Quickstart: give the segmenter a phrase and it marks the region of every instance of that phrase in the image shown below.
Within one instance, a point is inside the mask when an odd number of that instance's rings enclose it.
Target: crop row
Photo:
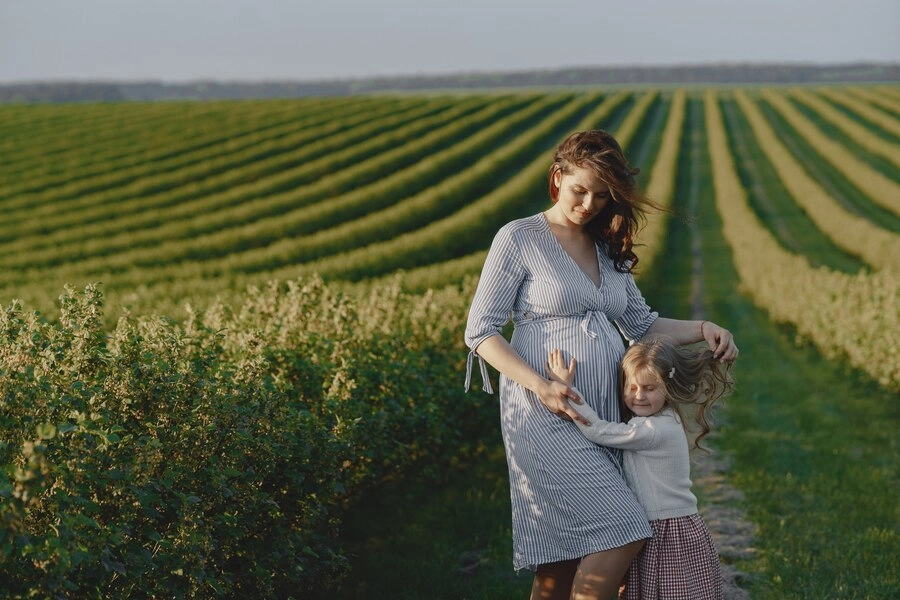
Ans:
[[[18,187],[7,190],[8,195],[27,194],[18,204],[30,206],[58,199],[80,199],[74,206],[79,207],[90,203],[105,191],[120,197],[132,186],[141,186],[144,180],[160,175],[178,177],[193,165],[214,159],[220,163],[228,160],[228,155],[305,130],[313,131],[334,120],[341,120],[356,112],[349,107],[323,105],[304,111],[301,104],[285,109],[280,109],[275,106],[255,112],[232,111],[218,118],[185,122],[177,117],[159,127],[149,126],[140,139],[121,138],[107,142],[82,142],[80,157],[91,157],[91,164],[63,165],[57,160],[50,163],[63,169],[61,176],[29,175]],[[385,102],[361,113],[390,113],[393,103]],[[423,103],[406,102],[393,105],[394,110]],[[123,188],[124,192],[117,192],[115,188]]]
[[[734,93],[735,99],[748,119],[760,147],[765,153],[795,200],[805,210],[820,229],[837,245],[849,253],[859,256],[876,269],[890,268],[900,273],[900,236],[880,228],[869,221],[845,210],[825,191],[819,183],[810,177],[781,141],[760,110],[744,91],[739,90]]]
[[[822,88],[818,92],[827,99],[859,116],[875,126],[875,132],[884,131],[892,136],[892,141],[896,142],[900,136],[900,121],[894,116],[880,110],[876,106],[884,107],[886,101],[883,95],[870,93],[860,90],[850,93],[826,88]]]
[[[826,266],[833,270],[855,273],[868,267],[864,261],[838,247],[818,228],[804,209],[795,202],[773,166],[757,143],[748,121],[733,99],[723,95],[721,99],[721,109],[729,136],[730,150],[739,175],[752,207],[760,220],[783,247],[793,254],[803,255],[813,266]]]
[[[900,109],[900,89],[895,85],[878,85],[871,88],[871,91],[873,91],[885,98],[891,98],[899,104],[895,105]],[[868,88],[852,88],[857,91],[870,91]],[[896,111],[900,114],[900,110]]]
[[[396,272],[377,279],[377,281],[396,279],[402,282],[404,289],[421,292],[429,289],[440,288],[449,281],[463,281],[466,277],[478,275],[486,257],[487,250],[479,250],[470,254],[407,270],[401,269]],[[672,191],[665,189],[665,178],[674,178],[675,166],[673,162],[677,156],[677,147],[671,152],[672,137],[680,136],[685,94],[682,89],[673,94],[674,98],[666,127],[658,160],[653,166],[649,193],[658,195],[657,202],[665,205]],[[645,94],[638,99],[615,133],[616,138],[623,147],[627,147],[641,127],[650,106],[659,99],[659,93],[652,91]],[[641,238],[642,243],[652,244],[649,237],[651,231],[661,232],[664,226],[656,227],[661,216],[650,221]],[[654,247],[650,244],[641,254],[642,265],[651,263]]]
[[[620,145],[624,149],[629,147],[641,125],[645,120],[649,109],[659,98],[659,92],[654,90],[650,90],[639,97],[615,132],[615,136]]]
[[[521,108],[522,100],[497,101],[486,107],[464,103],[454,110],[414,121],[394,134],[385,135],[339,152],[323,153],[322,160],[306,162],[300,169],[270,177],[269,180],[289,176],[298,188],[281,193],[269,193],[252,202],[241,202],[228,199],[247,195],[247,190],[236,187],[228,193],[201,198],[173,210],[185,215],[181,220],[170,214],[157,215],[158,226],[132,232],[130,226],[124,233],[104,239],[81,241],[76,239],[70,247],[52,249],[57,257],[74,252],[98,257],[82,263],[87,269],[94,265],[103,268],[111,264],[126,265],[149,258],[142,246],[167,245],[151,249],[154,264],[166,263],[166,255],[176,258],[213,241],[220,241],[222,254],[239,249],[242,239],[250,247],[281,236],[278,232],[259,232],[264,227],[283,229],[290,226],[292,215],[302,217],[318,207],[336,205],[351,209],[346,200],[355,196],[359,211],[374,210],[378,205],[378,198],[363,195],[364,191],[375,193],[371,188],[397,182],[386,201],[397,198],[396,193],[426,186],[438,173],[433,169],[450,168],[473,160],[522,124],[561,99],[548,98]],[[452,159],[446,166],[435,160],[424,168],[418,159],[430,147],[447,145],[454,150],[441,155]],[[311,185],[301,186],[301,168],[306,173],[305,180],[312,181],[320,173],[320,179]],[[493,121],[488,134],[466,138]],[[359,190],[330,200],[338,189]],[[262,185],[273,185],[272,181],[264,180],[251,187],[258,191]],[[357,160],[362,145],[368,156]],[[114,250],[123,250],[114,257],[103,258]],[[366,197],[371,198],[371,209],[364,204]],[[473,108],[482,108],[477,113],[466,115]],[[505,113],[518,108],[512,115],[504,117]],[[393,172],[380,180],[377,176]]]
[[[825,135],[781,94],[770,89],[762,90],[762,97],[780,113],[794,129],[798,131],[829,163],[869,198],[894,213],[900,215],[900,185],[858,159],[843,146],[835,142]],[[895,147],[893,154],[900,152],[900,148]]]
[[[661,146],[652,168],[646,190],[648,197],[663,208],[671,208],[676,181],[679,152],[685,123],[686,95],[685,90],[677,90],[673,95],[668,118],[662,134]],[[649,271],[662,248],[663,239],[671,221],[671,213],[663,212],[649,217],[646,225],[637,238],[637,243],[642,245],[640,257],[640,273],[645,273]]]
[[[454,256],[419,267],[412,266],[421,258],[414,252],[406,256],[410,262],[399,267],[397,272],[390,272],[374,279],[379,280],[399,280],[406,289],[418,291],[441,287],[450,282],[459,281],[479,273],[486,255],[486,250],[481,249],[462,256]],[[608,109],[601,107],[599,118],[608,121],[604,126],[613,130],[623,147],[628,147],[632,142],[637,132],[645,126],[648,110],[659,99],[659,94],[652,91],[639,97],[618,127],[605,115]],[[489,243],[491,231],[485,231],[486,236],[477,242],[483,249]],[[598,126],[596,116],[587,118],[580,126]],[[524,210],[509,208],[509,219],[525,214]],[[268,275],[278,277],[287,276],[291,269],[282,269]],[[651,178],[660,179],[659,169],[655,163]],[[656,136],[658,131],[652,130],[649,135]],[[533,205],[536,209],[541,205],[536,201]],[[351,254],[363,257],[363,252]],[[676,124],[674,128],[680,132],[680,126]],[[674,95],[684,97],[681,91]],[[673,127],[671,123],[667,126],[671,132]],[[661,151],[660,155],[665,156],[666,151]],[[586,125],[594,120],[595,125]],[[646,254],[649,250],[642,253],[642,258]],[[648,142],[641,139],[642,144]],[[431,249],[423,249],[425,253]],[[617,103],[622,98],[616,98]]]
[[[900,118],[900,92],[897,87],[881,86],[875,88],[852,87],[846,90],[851,94],[864,100],[892,114],[893,118]]]
[[[97,207],[65,215],[68,202],[60,204],[58,221],[51,213],[6,229],[10,239],[0,245],[0,290],[37,301],[43,309],[53,302],[48,296],[68,282],[78,285],[100,280],[116,305],[157,312],[180,307],[185,298],[200,304],[222,293],[243,289],[246,285],[318,272],[332,280],[361,280],[391,277],[395,270],[406,270],[400,279],[410,290],[434,287],[479,272],[485,246],[502,222],[540,210],[546,203],[543,180],[551,146],[573,129],[598,126],[613,129],[625,148],[644,154],[659,148],[655,161],[644,158],[639,165],[649,170],[648,194],[663,205],[670,202],[684,120],[684,91],[674,93],[671,101],[661,101],[657,91],[634,95],[624,90],[605,100],[592,117],[583,118],[593,101],[584,92],[574,97],[584,108],[575,110],[563,94],[508,95],[456,98],[441,111],[436,104],[410,103],[404,126],[390,126],[356,144],[340,144],[342,133],[322,136],[332,149],[297,148],[292,160],[300,166],[261,175],[266,159],[254,160],[196,185]],[[762,150],[779,175],[762,179],[779,180],[814,222],[823,211],[809,208],[780,157],[767,147],[757,125],[750,148]],[[654,215],[639,239],[643,273],[649,270],[668,225],[668,214]],[[753,110],[771,133],[773,110],[767,116],[747,97],[741,111],[752,122]],[[350,129],[357,133],[399,116],[387,110],[368,124]],[[790,150],[781,146],[801,176],[813,181]],[[802,249],[814,260],[819,247],[814,244]],[[774,214],[768,225],[775,230],[783,226]],[[760,176],[751,174],[748,185],[760,184]],[[882,247],[878,251],[888,261],[892,253]],[[869,223],[876,233],[897,237]],[[87,217],[80,224],[72,215]]]
[[[815,111],[829,122],[838,128],[859,145],[867,150],[884,158],[891,162],[896,166],[900,167],[900,146],[894,144],[875,134],[870,130],[845,115],[817,95],[802,89],[794,89],[791,93],[792,97],[796,99],[809,108]]]
[[[390,104],[380,105],[373,111],[323,121],[323,116],[332,114],[315,112],[298,118],[287,118],[277,125],[273,132],[264,131],[261,135],[250,130],[231,139],[218,134],[213,144],[205,144],[199,147],[188,145],[182,153],[178,147],[170,149],[168,158],[123,169],[126,177],[115,173],[66,186],[62,191],[58,189],[49,190],[47,199],[40,197],[25,197],[20,202],[23,206],[22,214],[27,214],[24,206],[33,206],[38,199],[46,206],[44,212],[49,212],[55,204],[54,196],[65,198],[74,195],[73,199],[65,204],[70,219],[88,220],[99,211],[102,217],[105,206],[108,212],[113,212],[109,205],[114,204],[120,207],[127,202],[140,209],[143,200],[190,185],[202,185],[207,179],[236,170],[246,164],[275,171],[298,164],[291,161],[292,153],[307,144],[311,145],[336,134],[373,126],[396,109],[401,108],[393,119],[403,119],[408,111],[413,114],[405,119],[412,121],[439,108],[428,104],[424,106],[414,104],[397,107]],[[381,128],[397,124],[390,118]]]
[[[454,164],[468,166],[454,175],[448,174],[439,186],[433,185],[436,175],[441,175],[442,161],[426,160],[377,183],[348,194],[347,201],[365,211],[370,203],[384,210],[328,228],[316,234],[294,237],[285,233],[283,227],[291,225],[290,215],[264,221],[263,225],[282,230],[270,234],[276,243],[255,250],[251,247],[241,252],[223,233],[217,236],[225,246],[226,255],[215,261],[134,266],[126,273],[133,273],[137,281],[152,281],[180,276],[200,277],[245,270],[266,270],[252,267],[252,261],[266,261],[273,267],[301,262],[304,257],[335,253],[352,248],[360,248],[367,241],[390,239],[393,234],[422,225],[429,213],[446,214],[455,207],[478,196],[480,186],[497,184],[495,169],[515,169],[520,156],[534,152],[534,143],[542,138],[551,138],[565,123],[597,100],[597,96],[582,95],[570,100],[560,108],[556,106],[569,96],[550,95],[526,110],[527,116],[537,117],[553,108],[551,116],[517,134],[519,130],[515,125],[522,117],[514,116],[472,138],[473,152],[465,151],[469,144],[462,145],[463,151],[451,148],[443,155]],[[477,150],[486,143],[496,143],[498,134],[513,136],[513,141],[502,144],[494,151],[486,155]],[[258,243],[261,233],[254,231],[246,237],[246,244]],[[292,213],[301,217],[310,215],[307,211],[299,210]],[[412,183],[414,194],[410,196],[401,191],[410,188]],[[330,200],[321,205],[327,209],[329,204],[341,200]],[[107,268],[108,264],[97,264],[98,268]],[[316,212],[317,203],[308,208]],[[127,277],[124,272],[115,278]]]
[[[800,134],[771,103],[760,97],[757,104],[773,129],[779,133],[779,139],[806,171],[809,177],[817,182],[826,192],[831,199],[849,212],[867,220],[875,226],[895,234],[900,234],[900,215],[878,204],[861,191],[839,170],[829,163],[809,140]],[[828,132],[828,136],[845,143],[845,148],[872,168],[876,168],[883,174],[900,179],[900,173],[876,158],[865,157],[863,152],[851,142],[842,139],[839,133],[835,134],[813,114],[805,114],[807,118],[815,122],[821,130]]]
[[[56,159],[76,156],[78,146],[72,142],[85,139],[109,141],[123,135],[145,135],[147,125],[151,127],[172,118],[172,107],[161,103],[152,105],[117,105],[91,104],[74,106],[70,105],[52,105],[19,107],[26,110],[18,110],[14,107],[4,107],[3,114],[10,115],[10,123],[4,128],[0,149],[11,154],[2,169],[16,171],[19,164],[26,164],[40,156],[48,156]],[[212,106],[195,104],[185,105],[180,113],[186,120],[220,113],[222,109]]]
[[[545,206],[546,200],[545,194],[536,192],[543,189],[548,163],[548,156],[541,152],[502,186],[468,204],[449,216],[389,240],[294,267],[290,270],[306,275],[316,272],[327,278],[358,280],[380,275],[402,268],[407,268],[446,260],[465,255],[486,245],[503,223],[511,219],[528,215]],[[567,132],[598,127],[611,128],[603,123],[628,96],[624,93],[619,93],[609,98],[580,120],[563,129]],[[563,135],[557,135],[553,142],[546,145],[548,152]]]
[[[542,154],[526,163],[525,168],[514,168],[515,175],[500,187],[478,199],[466,198],[467,208],[391,240],[377,243],[331,258],[339,267],[349,256],[361,262],[376,251],[413,240],[418,244],[418,250],[407,251],[392,257],[382,266],[377,258],[372,263],[377,266],[368,269],[364,265],[355,271],[341,270],[355,275],[357,279],[373,278],[388,274],[399,268],[410,268],[451,259],[487,247],[496,228],[494,224],[505,215],[526,214],[533,206],[545,204],[545,194],[541,193],[537,203],[534,199],[535,188],[542,190],[548,152],[560,137],[575,129],[609,124],[623,112],[631,93],[618,92],[591,110],[591,105],[597,101],[597,95],[582,95],[566,106],[568,118],[557,124],[554,131],[544,139],[542,148],[530,148],[531,157]],[[233,290],[242,290],[248,283],[292,279],[301,274],[320,270],[310,266],[330,259],[306,265],[286,265],[274,270],[251,274],[223,268],[219,274],[203,274],[203,265],[173,265],[158,269],[135,268],[119,273],[98,273],[89,277],[66,268],[32,273],[24,272],[17,287],[28,292],[38,305],[46,308],[48,299],[37,289],[31,290],[29,282],[43,279],[41,286],[51,286],[56,282],[73,281],[79,283],[101,280],[118,306],[153,307],[153,311],[179,308],[186,299],[203,304],[208,298]],[[435,230],[448,227],[461,230],[468,241],[458,245],[453,237],[441,238],[435,235]],[[478,216],[483,210],[492,213],[492,222],[483,222]]]
[[[326,114],[330,111],[340,110],[341,104],[330,105],[323,102],[314,105],[271,105],[232,107],[223,106],[202,112],[192,107],[179,105],[170,106],[160,115],[150,112],[144,120],[134,119],[135,123],[119,124],[114,118],[86,132],[75,126],[70,131],[61,126],[57,134],[66,143],[54,152],[55,143],[48,140],[34,139],[25,151],[16,152],[20,159],[15,171],[4,178],[9,182],[18,181],[22,191],[38,191],[93,177],[104,172],[103,167],[110,169],[130,168],[142,162],[157,161],[185,153],[186,149],[194,149],[225,143],[233,136],[275,126],[280,122],[288,122],[294,115],[316,112]],[[48,153],[39,152],[42,147],[48,147]],[[28,188],[29,181],[35,190]]]
[[[394,280],[399,281],[406,290],[417,292],[441,288],[449,282],[461,281],[479,274],[486,258],[487,250],[482,249],[460,257],[456,257],[424,266],[407,269],[402,268],[393,273],[376,278],[364,284],[369,285]],[[616,137],[622,146],[626,147],[640,128],[649,108],[659,97],[658,92],[651,92],[641,96],[635,103],[622,123],[615,132]],[[684,92],[676,92],[676,97]]]
[[[746,193],[737,174],[715,92],[707,91],[705,101],[706,121],[716,201],[723,223],[723,234],[731,247],[743,290],[776,321],[793,325],[800,336],[813,342],[826,357],[846,361],[890,389],[900,389],[900,343],[894,334],[900,327],[900,278],[896,272],[888,269],[873,273],[844,274],[821,268],[812,268],[803,257],[789,253],[780,247],[766,227],[761,224],[749,205]]]
[[[249,162],[244,167],[204,178],[196,184],[178,187],[173,190],[136,198],[130,201],[103,205],[81,213],[82,224],[74,223],[67,228],[61,227],[51,235],[34,236],[16,242],[34,248],[45,246],[57,248],[69,243],[74,248],[90,247],[98,236],[110,237],[144,229],[151,230],[164,225],[175,226],[180,222],[201,221],[204,216],[230,206],[248,203],[255,206],[262,199],[276,196],[279,191],[292,189],[320,178],[324,180],[348,166],[360,165],[373,160],[434,128],[439,128],[447,117],[459,117],[483,106],[482,102],[461,102],[435,115],[418,110],[384,118],[382,123],[364,124],[342,132],[332,125],[333,135],[311,134],[297,146],[271,157]],[[67,219],[59,218],[59,225],[65,225]]]

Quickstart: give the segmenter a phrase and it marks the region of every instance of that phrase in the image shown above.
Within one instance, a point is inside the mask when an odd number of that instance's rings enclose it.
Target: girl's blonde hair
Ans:
[[[637,373],[646,369],[652,370],[664,385],[666,393],[666,404],[677,412],[683,424],[689,419],[698,427],[693,443],[694,447],[706,450],[699,443],[710,431],[713,422],[712,408],[717,401],[731,392],[734,386],[734,380],[728,363],[723,363],[713,358],[713,353],[708,349],[691,346],[679,346],[670,338],[663,336],[654,336],[636,342],[627,349],[620,363],[619,377],[620,405],[625,422],[635,415],[624,404],[625,386],[625,375]]]

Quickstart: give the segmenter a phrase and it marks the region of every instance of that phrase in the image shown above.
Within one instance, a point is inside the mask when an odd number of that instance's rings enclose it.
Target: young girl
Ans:
[[[733,383],[727,363],[714,359],[712,352],[677,345],[669,338],[659,336],[639,341],[628,348],[620,363],[619,378],[621,409],[626,424],[603,421],[587,403],[572,405],[590,424],[575,421],[585,437],[598,444],[623,449],[623,463],[626,480],[644,508],[654,535],[635,557],[623,581],[618,597],[630,600],[721,599],[723,591],[718,554],[708,530],[698,513],[696,497],[691,493],[689,446],[684,423],[688,418],[700,428],[694,446],[710,431],[710,409],[717,400],[731,391]],[[571,385],[577,364],[573,357],[567,368],[558,349],[548,353],[550,379]]]

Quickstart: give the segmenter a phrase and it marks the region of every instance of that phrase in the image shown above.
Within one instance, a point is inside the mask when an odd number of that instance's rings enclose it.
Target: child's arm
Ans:
[[[587,403],[572,404],[573,408],[588,421],[588,425],[579,421],[575,421],[583,435],[588,439],[596,444],[632,450],[646,449],[652,447],[657,437],[657,431],[650,425],[634,426],[624,423],[615,423],[603,420]],[[567,384],[583,399],[581,392],[572,385],[576,368],[576,359],[572,357],[567,368],[559,349],[554,349],[548,353],[547,367],[548,375],[551,380]]]
[[[658,438],[658,432],[650,421],[644,420],[637,424],[612,422],[601,419],[594,409],[589,406],[586,401],[582,404],[573,405],[573,408],[589,421],[588,425],[576,421],[580,431],[589,440],[600,445],[631,450],[645,450],[654,446]],[[573,386],[574,390],[582,397],[581,392]]]

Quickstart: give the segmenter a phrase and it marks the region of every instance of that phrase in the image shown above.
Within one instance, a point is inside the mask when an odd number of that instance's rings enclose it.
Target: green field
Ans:
[[[554,145],[573,130],[601,127],[618,135],[650,195],[674,214],[654,215],[641,237],[639,283],[653,306],[669,317],[713,319],[733,329],[743,354],[736,368],[738,391],[725,404],[713,445],[727,467],[720,479],[754,533],[745,553],[722,559],[744,574],[739,582],[755,598],[886,598],[900,595],[900,519],[897,436],[900,377],[900,133],[895,87],[661,89],[376,96],[294,100],[0,106],[0,302],[0,382],[2,458],[0,572],[14,596],[72,594],[85,597],[136,596],[308,597],[316,592],[353,597],[510,598],[526,595],[530,582],[510,569],[508,498],[494,396],[461,392],[466,351],[461,342],[466,306],[493,234],[503,223],[546,208],[545,174]],[[714,487],[700,489],[702,511],[718,502]]]

